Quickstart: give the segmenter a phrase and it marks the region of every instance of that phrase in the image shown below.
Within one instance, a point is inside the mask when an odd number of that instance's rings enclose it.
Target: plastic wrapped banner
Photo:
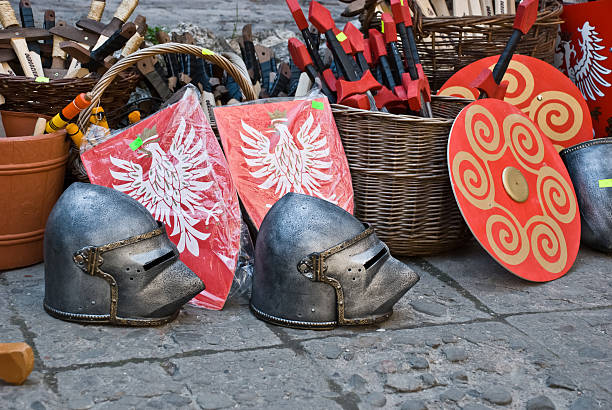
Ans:
[[[233,281],[240,246],[241,218],[236,190],[231,178],[227,162],[199,103],[197,92],[192,88],[187,88],[182,98],[177,102],[134,125],[110,135],[109,139],[82,152],[81,157],[91,182],[113,188],[129,195],[144,205],[154,217],[165,224],[171,240],[177,245],[182,261],[200,277],[207,288],[191,302],[208,309],[222,309]]]
[[[253,223],[259,228],[266,214],[275,202],[288,192],[302,193],[327,200],[353,213],[353,191],[348,164],[329,104],[325,97],[286,101],[239,105],[215,108],[214,113],[222,143],[230,165],[231,174],[241,199]]]

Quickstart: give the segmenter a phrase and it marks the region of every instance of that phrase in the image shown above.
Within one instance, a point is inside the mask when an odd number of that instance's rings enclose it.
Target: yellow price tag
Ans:
[[[202,50],[202,54],[205,55],[214,55],[216,54],[212,51],[206,48],[203,48]]]
[[[35,82],[42,83],[49,83],[50,79],[47,77],[42,76],[38,76],[37,78],[36,76]]]
[[[599,187],[602,188],[612,188],[612,179],[605,179],[597,181],[599,182]]]
[[[343,42],[348,39],[347,38],[346,34],[342,32],[339,32],[336,36],[339,42]]]

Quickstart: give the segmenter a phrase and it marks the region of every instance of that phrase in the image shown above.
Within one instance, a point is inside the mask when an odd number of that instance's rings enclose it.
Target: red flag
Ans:
[[[230,165],[231,173],[244,206],[255,225],[259,227],[269,208],[287,192],[303,193],[330,201],[352,213],[353,209],[353,191],[348,164],[329,104],[325,98],[314,100],[300,100],[274,103],[220,107],[215,109],[215,116],[224,149]]]
[[[207,288],[191,302],[200,306],[217,310],[223,307],[232,283],[240,245],[241,219],[239,205],[235,188],[230,176],[228,165],[212,130],[201,108],[196,93],[188,91],[181,100],[119,133],[108,140],[82,153],[81,157],[92,183],[114,188],[131,196],[145,206],[155,218],[164,223],[170,238],[177,246],[183,262],[201,278]]]

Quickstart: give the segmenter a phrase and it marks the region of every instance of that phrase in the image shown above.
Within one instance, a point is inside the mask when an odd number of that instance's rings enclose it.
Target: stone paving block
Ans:
[[[609,274],[612,263],[612,257],[581,247],[576,261],[569,273],[557,280],[548,283],[538,284],[525,281],[508,272],[485,252],[479,244],[473,242],[457,251],[435,257],[426,257],[427,261],[450,276],[487,306],[497,313],[538,312],[586,307],[612,306],[612,278]]]
[[[125,364],[119,367],[94,366],[59,372],[57,376],[59,397],[67,407],[90,408],[113,408],[120,403],[138,408],[223,408],[227,407],[288,408],[342,408],[334,400],[342,402],[343,398],[331,389],[320,370],[305,357],[296,354],[288,349],[272,348],[246,352],[225,352],[171,360],[177,368],[171,376],[158,361]]]
[[[146,15],[148,26],[172,26],[180,22],[188,22],[200,25],[228,37],[241,34],[242,27],[248,23],[253,23],[253,31],[268,29],[278,29],[287,28],[297,31],[297,27],[293,21],[288,8],[283,0],[268,0],[264,1],[250,0],[218,2],[214,3],[200,0],[187,3],[183,5],[162,0],[141,1],[134,13]],[[53,9],[56,13],[56,20],[65,20],[70,23],[75,22],[77,18],[87,14],[89,2],[78,2],[62,0],[40,0],[35,3],[36,10]],[[346,5],[340,2],[331,0],[324,0],[320,2],[330,10],[337,23],[338,27],[343,27],[347,19],[340,16]],[[102,22],[109,22],[121,0],[108,0]],[[36,27],[42,27],[43,12],[34,13]],[[302,8],[307,17],[308,10],[307,3],[301,2]]]
[[[552,366],[559,366],[563,360],[550,354],[542,345],[528,338],[511,326],[497,322],[436,326],[416,329],[394,330],[378,333],[307,340],[300,342],[313,360],[325,367],[326,371],[338,380],[344,391],[353,391],[364,403],[369,392],[384,391],[388,407],[400,406],[404,402],[410,400],[423,400],[430,409],[445,409],[475,404],[487,406],[493,405],[483,397],[483,392],[501,388],[511,396],[513,403],[506,408],[523,409],[528,399],[544,392],[557,403],[568,405],[577,399],[582,392],[563,389],[552,389],[546,386],[546,380],[552,368],[543,368],[533,362],[532,357],[545,357]],[[448,349],[461,349],[466,352],[467,359],[460,362],[451,362],[444,353]],[[410,367],[415,355],[424,358],[430,363],[428,369],[418,370]],[[337,358],[329,359],[325,352],[336,347],[344,351]],[[457,339],[451,343],[428,343],[430,339],[449,340],[448,335],[454,335]],[[451,388],[457,404],[450,403],[447,395]],[[460,380],[454,376],[460,372],[466,376]]]
[[[163,357],[194,350],[218,350],[251,348],[279,344],[280,340],[265,326],[251,315],[245,303],[231,302],[223,311],[211,311],[187,305],[175,321],[163,326],[151,328],[139,328],[83,325],[62,321],[49,316],[43,309],[44,283],[42,276],[42,264],[28,272],[33,276],[23,279],[23,273],[13,272],[9,277],[9,286],[19,289],[19,293],[11,295],[11,300],[20,317],[35,335],[35,344],[45,365],[49,367],[63,367],[85,363],[110,362],[135,358]]]
[[[18,326],[13,325],[8,321],[2,320],[0,323],[0,343],[4,343],[23,342],[24,340],[23,335]]]
[[[23,385],[15,386],[6,384],[0,380],[0,407],[4,410],[14,410],[30,409],[37,410],[61,408],[59,397],[44,383],[43,373],[37,370],[37,365],[35,362],[35,368]]]
[[[578,364],[593,362],[612,362],[612,356],[610,352],[610,345],[611,341],[609,332],[612,328],[612,308],[603,310],[534,314],[512,316],[507,318],[508,322],[545,346],[551,351],[569,363]],[[609,368],[612,370],[612,363]]]

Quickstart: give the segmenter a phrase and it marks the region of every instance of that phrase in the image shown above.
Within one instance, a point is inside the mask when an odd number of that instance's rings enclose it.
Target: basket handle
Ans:
[[[165,43],[142,49],[116,62],[99,80],[90,93],[92,103],[86,110],[82,111],[79,117],[78,124],[83,132],[87,130],[90,116],[92,109],[98,105],[103,93],[106,89],[114,80],[117,75],[142,60],[153,56],[176,53],[181,54],[189,54],[203,59],[222,68],[231,76],[232,76],[244,94],[247,100],[254,100],[257,98],[251,83],[250,79],[245,76],[238,67],[225,57],[207,49],[193,45],[174,43]]]

